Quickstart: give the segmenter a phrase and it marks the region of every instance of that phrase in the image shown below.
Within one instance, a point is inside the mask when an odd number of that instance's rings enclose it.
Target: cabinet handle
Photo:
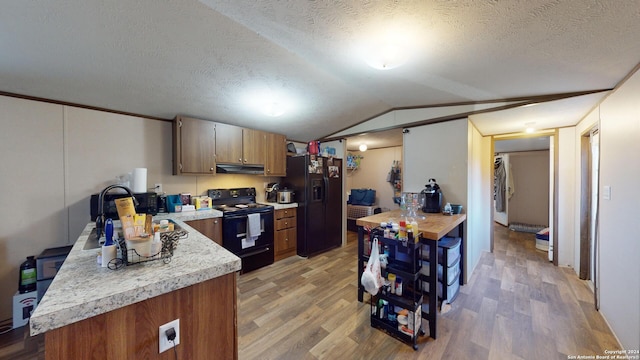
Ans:
[[[288,226],[288,222],[285,221],[285,226]]]
[[[211,166],[210,171],[214,171],[214,168],[212,167]]]

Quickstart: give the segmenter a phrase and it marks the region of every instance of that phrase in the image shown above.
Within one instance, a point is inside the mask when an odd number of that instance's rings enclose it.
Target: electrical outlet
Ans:
[[[180,342],[179,319],[176,319],[159,327],[159,354],[167,350],[172,348],[175,344],[176,347]],[[173,341],[169,341],[166,335],[166,330],[168,330],[173,327],[176,333],[176,337]]]
[[[156,193],[161,194],[163,192],[162,185],[161,183],[157,183],[154,185],[154,189]]]

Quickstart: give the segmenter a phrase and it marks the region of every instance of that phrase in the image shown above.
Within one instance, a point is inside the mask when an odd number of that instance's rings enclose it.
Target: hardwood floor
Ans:
[[[620,348],[600,314],[594,309],[592,293],[585,282],[578,279],[573,269],[555,267],[546,260],[546,253],[536,250],[534,235],[510,231],[496,224],[495,252],[483,254],[475,271],[452,305],[452,310],[438,317],[438,340],[420,338],[418,351],[371,327],[369,321],[369,304],[357,302],[356,258],[357,242],[352,240],[356,233],[349,233],[350,240],[346,246],[309,259],[303,259],[295,256],[239,277],[238,315],[239,359],[562,359],[567,359],[568,355],[602,355],[604,351]],[[23,327],[0,336],[0,359],[43,359],[42,337],[27,337]]]
[[[535,249],[535,238],[533,234],[517,233],[496,224],[495,252],[483,254],[477,268],[452,305],[452,310],[439,316],[437,341],[427,337],[420,338],[418,351],[371,327],[369,321],[369,304],[357,302],[356,262],[357,242],[349,241],[347,246],[310,259],[292,257],[265,268],[241,276],[239,282],[239,358],[243,360],[258,359],[554,359],[567,359],[569,355],[602,355],[605,349],[619,349],[618,344],[600,314],[594,309],[592,294],[585,282],[578,279],[573,269],[555,267],[546,260],[546,253]]]

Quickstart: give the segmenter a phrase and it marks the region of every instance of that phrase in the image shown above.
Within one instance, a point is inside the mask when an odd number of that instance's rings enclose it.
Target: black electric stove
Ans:
[[[207,192],[212,201],[212,207],[223,212],[222,222],[223,238],[223,247],[240,257],[242,261],[241,274],[274,263],[274,223],[273,218],[274,206],[256,203],[256,188],[235,188],[233,189],[211,189]],[[252,214],[259,214],[260,228],[260,235],[251,239],[248,235],[248,227],[251,221]],[[259,221],[255,217],[252,221]]]
[[[208,195],[212,200],[212,208],[223,212],[223,216],[242,215],[254,213],[274,212],[274,206],[256,203],[256,192],[255,188],[235,188],[233,189],[212,189],[208,190]]]

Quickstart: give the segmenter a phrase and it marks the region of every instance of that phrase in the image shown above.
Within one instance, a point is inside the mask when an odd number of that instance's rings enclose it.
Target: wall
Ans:
[[[638,206],[640,202],[640,189],[638,180],[640,176],[640,140],[640,103],[637,98],[640,93],[640,71],[636,73],[603,102],[598,109],[600,120],[600,171],[599,228],[598,237],[600,256],[599,280],[601,305],[600,310],[610,325],[625,349],[640,349],[640,262],[637,257],[640,252],[640,226]],[[611,199],[605,199],[603,195],[603,186],[611,186]]]
[[[11,198],[0,209],[2,224],[0,228],[0,320],[12,317],[12,297],[17,289],[18,270],[21,262],[29,255],[37,255],[47,248],[73,244],[89,220],[89,197],[115,181],[115,177],[130,172],[136,167],[148,167],[148,184],[162,183],[164,191],[170,194],[189,192],[195,195],[204,195],[209,188],[256,187],[259,201],[264,200],[264,184],[278,178],[249,175],[172,176],[171,137],[171,123],[47,103],[0,96],[0,118],[4,128],[0,135],[0,155],[5,169],[0,177],[0,185]]]
[[[345,191],[350,191],[351,189],[366,188],[376,189],[376,200],[379,207],[390,209],[397,209],[398,205],[393,202],[394,191],[392,185],[386,181],[387,175],[390,170],[394,160],[402,161],[402,146],[379,149],[372,149],[365,152],[356,151],[350,152],[354,155],[361,155],[363,157],[357,170],[347,170]]]
[[[403,142],[404,176],[403,186],[405,191],[418,192],[422,190],[427,180],[432,177],[436,179],[442,190],[444,201],[463,205],[463,212],[469,214],[465,227],[465,280],[469,277],[478,263],[481,253],[489,250],[490,234],[491,184],[492,168],[489,138],[482,138],[476,129],[465,119],[411,128],[409,132],[404,134]]]
[[[576,236],[574,230],[574,224],[580,222],[575,216],[575,188],[579,188],[580,181],[575,182],[577,172],[575,164],[579,159],[579,154],[575,150],[575,127],[561,128],[558,132],[558,179],[558,202],[559,206],[557,215],[558,223],[554,225],[558,235],[558,248],[555,250],[558,254],[558,265],[561,266],[575,267],[577,263],[574,262],[575,255],[572,239]]]
[[[465,243],[466,248],[465,281],[469,278],[479,262],[482,252],[490,251],[491,234],[493,230],[493,226],[491,222],[491,212],[493,208],[493,196],[492,181],[494,176],[491,149],[491,137],[483,137],[473,125],[469,122],[468,169],[468,189],[467,212],[468,216],[466,224],[468,238]]]
[[[509,160],[511,167],[511,173],[515,190],[512,197],[508,201],[508,219],[509,223],[519,223],[541,225],[548,225],[549,213],[549,151],[534,151],[530,152],[518,152],[510,153]]]

